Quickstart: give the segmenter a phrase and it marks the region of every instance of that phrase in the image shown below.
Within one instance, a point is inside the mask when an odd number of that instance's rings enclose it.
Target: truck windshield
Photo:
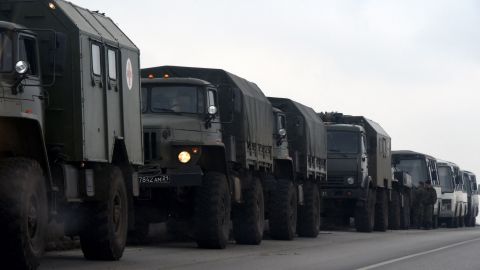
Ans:
[[[355,132],[345,131],[327,131],[327,135],[328,153],[359,153],[359,146],[360,138],[359,133]]]
[[[10,36],[5,32],[0,30],[0,72],[11,72],[13,67],[13,55],[12,40]]]
[[[199,111],[197,101],[197,86],[168,85],[162,86],[156,86],[151,88],[151,97],[150,104],[152,112],[163,112],[186,113],[198,113]]]
[[[427,167],[426,161],[422,159],[396,159],[395,165],[394,163],[396,169],[399,171],[403,171],[408,173],[411,175],[413,184],[417,186],[421,180],[425,182],[428,178]]]
[[[454,190],[453,181],[453,174],[451,169],[450,168],[450,167],[443,166],[439,166],[438,169],[439,178],[442,191],[446,191],[450,192]]]

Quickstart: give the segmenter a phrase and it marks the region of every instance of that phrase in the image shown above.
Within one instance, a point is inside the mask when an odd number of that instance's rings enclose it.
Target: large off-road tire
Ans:
[[[270,212],[269,220],[270,234],[273,239],[282,240],[291,240],[295,237],[297,222],[297,195],[295,187],[293,183],[290,179],[278,179],[276,186],[269,203]]]
[[[262,186],[258,178],[252,176],[246,183],[248,186],[243,191],[243,202],[234,206],[233,233],[234,238],[237,244],[258,245],[261,243],[263,237],[265,218],[265,212],[263,191]]]
[[[304,194],[304,204],[298,207],[298,211],[297,232],[300,237],[307,237],[314,238],[318,236],[320,229],[320,196],[317,184],[309,182],[305,182],[303,190]]]
[[[401,226],[400,224],[401,229],[407,230],[410,228],[411,214],[410,199],[409,195],[405,195],[404,197],[403,195],[403,205],[401,208],[401,221],[400,219],[401,224]]]
[[[399,191],[393,190],[392,193],[392,200],[390,204],[389,211],[389,229],[396,230],[400,229],[401,225],[401,199]]]
[[[230,222],[231,200],[227,179],[224,174],[217,172],[207,172],[204,177],[202,185],[196,190],[195,199],[194,226],[194,237],[199,247],[203,248],[222,249],[226,247],[229,237]]]
[[[388,217],[389,213],[388,204],[388,190],[385,188],[379,188],[377,191],[377,200],[375,208],[375,221],[374,230],[383,232],[387,230],[388,226]]]
[[[374,189],[369,189],[368,191],[367,200],[361,204],[356,206],[355,213],[355,227],[358,232],[372,232],[374,226],[375,220],[375,211],[376,193]]]
[[[19,158],[8,158],[0,161],[0,258],[2,266],[6,269],[37,269],[41,257],[44,251],[46,238],[48,218],[48,207],[44,173],[38,162],[29,159]]]
[[[121,170],[119,168],[111,166],[107,166],[103,168],[95,171],[96,192],[98,197],[97,201],[84,203],[84,222],[80,232],[80,236],[81,248],[86,259],[93,260],[117,260],[121,258],[126,244],[128,224],[128,206],[127,193]]]

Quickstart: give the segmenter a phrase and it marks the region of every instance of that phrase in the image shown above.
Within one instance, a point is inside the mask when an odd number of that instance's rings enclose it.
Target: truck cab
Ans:
[[[334,195],[335,197],[352,198],[359,197],[364,194],[358,193],[356,187],[365,186],[368,181],[368,157],[367,153],[365,132],[364,128],[358,125],[343,124],[327,125],[327,135],[328,163],[327,173],[328,177],[327,185],[342,188],[342,192],[337,191]]]
[[[445,222],[448,227],[455,227],[461,224],[461,219],[465,218],[465,214],[467,207],[467,195],[465,191],[459,167],[455,164],[447,161],[437,161],[438,172],[438,176],[441,188],[441,194],[440,198],[441,202],[441,206],[439,218],[439,223]]]
[[[437,200],[434,206],[433,225],[438,227],[438,222],[439,212],[441,208],[441,186],[438,179],[437,162],[435,158],[425,154],[407,150],[403,150],[399,151],[393,151],[392,158],[392,163],[396,170],[407,172],[412,176],[413,186],[418,188],[420,182],[424,182],[430,180],[434,189],[435,189],[437,196]]]

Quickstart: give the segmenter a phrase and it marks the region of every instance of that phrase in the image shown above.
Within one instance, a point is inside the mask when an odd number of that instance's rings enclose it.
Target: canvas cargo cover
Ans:
[[[142,77],[146,77],[152,73],[156,78],[160,78],[167,74],[171,77],[188,77],[201,79],[210,82],[218,88],[218,92],[220,103],[219,109],[223,127],[222,132],[226,135],[232,135],[249,142],[266,146],[273,146],[273,140],[272,134],[273,130],[273,124],[272,105],[257,85],[233,74],[221,69],[198,68],[173,66],[162,66],[142,69]],[[232,119],[232,113],[234,114]]]
[[[290,99],[269,97],[269,99],[273,105],[283,111],[287,117],[287,134],[290,147],[294,150],[301,151],[308,155],[323,159],[327,159],[326,138],[326,129],[324,123],[317,115],[313,109]],[[298,117],[303,118],[304,128],[304,132],[299,132],[297,127]]]

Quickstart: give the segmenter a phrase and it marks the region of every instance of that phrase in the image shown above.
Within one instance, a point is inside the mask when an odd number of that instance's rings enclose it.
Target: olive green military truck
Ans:
[[[122,256],[125,244],[134,195],[138,194],[138,179],[134,169],[143,163],[140,103],[139,50],[110,18],[60,0],[13,1],[5,0],[0,2],[0,224],[0,257],[3,265],[9,265],[11,269],[35,269],[44,250],[48,223],[53,221],[65,224],[65,233],[70,236],[79,235],[83,252],[87,259],[117,260]]]
[[[228,240],[230,220],[230,192],[226,174],[225,146],[222,141],[218,108],[217,88],[210,83],[202,80],[190,78],[142,78],[142,102],[144,141],[145,147],[144,151],[145,165],[140,169],[139,178],[141,189],[139,198],[135,201],[136,209],[136,229],[132,236],[134,240],[142,242],[146,240],[150,223],[170,221],[174,219],[171,224],[188,224],[193,222],[194,237],[200,247],[211,248],[225,248]]]
[[[270,101],[278,111],[277,122],[279,126],[277,149],[285,149],[284,151],[289,154],[289,158],[278,159],[278,164],[275,171],[286,170],[292,168],[294,170],[288,172],[291,176],[298,191],[298,223],[297,232],[299,236],[310,237],[317,237],[320,227],[320,183],[325,182],[327,177],[326,172],[327,161],[326,140],[326,129],[321,119],[317,117],[315,111],[311,108],[289,99],[269,97]],[[282,141],[281,129],[287,129]],[[294,166],[288,166],[285,164],[288,160]],[[287,197],[283,200],[287,201]]]
[[[338,113],[322,113],[318,115],[327,123],[328,165],[328,173],[327,182],[322,184],[322,191],[324,195],[324,203],[322,209],[322,215],[342,220],[342,223],[348,223],[350,217],[354,216],[356,231],[370,232],[374,229],[380,231],[384,231],[388,229],[389,205],[389,200],[392,187],[391,148],[391,140],[389,136],[379,124],[362,116],[351,116]]]

